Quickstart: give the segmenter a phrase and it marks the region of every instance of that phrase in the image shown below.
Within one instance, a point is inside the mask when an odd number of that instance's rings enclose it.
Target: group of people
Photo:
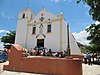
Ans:
[[[47,50],[45,47],[45,49],[41,48],[30,48],[32,49],[27,52],[32,56],[34,55],[37,56],[51,56],[52,52],[52,50],[51,49]]]
[[[82,55],[84,56],[84,63],[87,64],[91,65],[94,64],[100,64],[100,53],[90,53],[92,54],[87,53]]]
[[[50,49],[44,48],[40,48],[34,47],[36,48],[32,48],[29,50],[25,50],[27,55],[25,56],[46,56],[59,57],[63,58],[64,57],[68,54],[67,53],[66,51],[62,52],[52,52],[52,50]]]
[[[84,57],[84,63],[87,64],[92,65],[93,62],[92,57],[93,59],[93,55],[89,54],[85,54],[83,55]]]

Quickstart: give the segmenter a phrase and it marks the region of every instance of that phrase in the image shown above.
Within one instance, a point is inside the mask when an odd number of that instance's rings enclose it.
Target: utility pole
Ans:
[[[67,24],[67,39],[68,43],[67,50],[67,56],[70,56],[70,47],[69,36],[69,24]]]

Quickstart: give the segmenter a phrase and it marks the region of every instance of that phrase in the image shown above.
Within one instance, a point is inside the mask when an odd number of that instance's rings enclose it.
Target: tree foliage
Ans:
[[[87,40],[92,40],[90,41],[91,47],[93,52],[100,52],[100,24],[96,25],[97,24],[91,24],[91,26],[85,30],[88,32],[89,32],[89,37],[88,35]],[[90,6],[89,14],[92,15],[92,19],[96,21],[99,21],[100,23],[100,0],[78,0],[77,3],[83,2],[84,3],[85,3]]]
[[[10,44],[14,44],[15,40],[15,36],[16,32],[14,31],[8,31],[10,32],[6,33],[6,36],[4,36],[0,39],[2,43],[3,41],[4,45],[4,48],[8,48],[9,49],[10,48]]]
[[[95,24],[91,24],[91,26],[85,30],[88,32],[89,32],[89,37],[88,35],[87,40],[91,40],[90,43],[91,44],[93,48],[91,48],[95,51],[93,52],[100,52],[100,24],[96,25]]]
[[[81,2],[82,1],[88,5],[90,6],[89,14],[92,15],[93,20],[95,20],[100,21],[100,0],[78,0],[77,3]]]
[[[5,43],[9,43],[14,44],[15,38],[15,31],[9,31],[9,33],[6,33],[6,36],[4,36],[1,38],[1,42]]]

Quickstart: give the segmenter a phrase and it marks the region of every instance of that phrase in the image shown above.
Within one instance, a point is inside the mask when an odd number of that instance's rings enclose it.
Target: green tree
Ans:
[[[10,48],[10,44],[14,44],[15,40],[15,36],[16,32],[14,31],[8,31],[10,32],[6,33],[6,36],[1,37],[1,42],[5,43],[4,44],[4,47],[9,49]]]
[[[89,37],[88,35],[87,40],[91,40],[90,43],[92,46],[93,52],[100,52],[100,24],[96,25],[95,24],[91,24],[91,26],[85,30],[88,32],[89,32]]]
[[[96,25],[97,24],[91,24],[91,26],[85,30],[88,32],[89,32],[89,37],[88,35],[87,39],[90,40],[91,48],[92,48],[92,52],[100,52],[100,24]],[[90,6],[89,14],[92,15],[92,19],[95,21],[99,21],[100,23],[100,0],[78,0],[77,3],[83,2],[84,3],[85,3]]]
[[[100,0],[78,0],[77,3],[78,3],[82,1],[88,5],[90,6],[89,14],[92,15],[93,20],[100,21]]]

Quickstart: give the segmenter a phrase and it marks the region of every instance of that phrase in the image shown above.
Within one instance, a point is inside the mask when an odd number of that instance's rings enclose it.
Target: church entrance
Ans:
[[[37,39],[37,47],[44,47],[44,39]]]

